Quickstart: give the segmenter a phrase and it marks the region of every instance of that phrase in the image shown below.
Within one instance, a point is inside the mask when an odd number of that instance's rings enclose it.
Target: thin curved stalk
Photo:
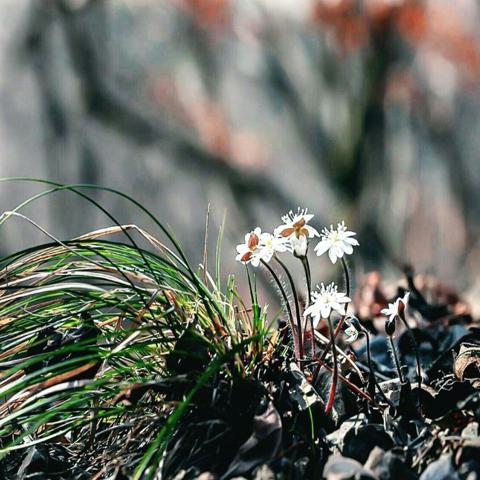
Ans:
[[[370,335],[367,329],[362,326],[362,332],[365,336],[367,345],[366,347],[367,351],[367,360],[368,366],[370,373],[371,379],[373,380],[374,386],[379,392],[382,397],[390,406],[394,406],[392,402],[388,399],[383,391],[379,385],[376,378],[374,370],[372,364],[370,346]]]
[[[342,256],[341,261],[344,273],[345,281],[346,296],[350,298],[350,293],[351,287],[350,276],[348,268],[345,260]],[[335,333],[334,337],[336,338],[340,332],[344,322],[346,315],[344,315],[340,320],[335,329]]]
[[[267,269],[272,276],[278,287],[282,296],[283,301],[288,312],[289,324],[294,340],[295,355],[297,356],[299,355],[298,346],[297,341],[298,343],[298,337],[296,334],[294,324],[294,319],[289,300],[284,288],[278,276],[269,264],[261,259],[261,262]]]
[[[289,280],[295,304],[298,334],[299,347],[300,353],[300,359],[303,359],[303,340],[301,319],[300,310],[297,292],[295,286],[293,279],[288,269],[284,263],[275,255],[274,259],[278,262],[285,272]]]
[[[304,268],[307,290],[308,306],[312,304],[311,281],[311,272],[309,262],[307,256],[303,256],[301,259],[302,264]],[[315,355],[315,347],[314,328],[313,321],[311,317],[310,318],[311,340],[311,353],[313,358]]]
[[[340,332],[346,317],[344,314],[341,318],[334,331],[334,335],[330,338],[329,342],[320,356],[320,360],[322,361],[325,359],[326,355],[331,348],[334,340]],[[350,276],[344,257],[342,257],[341,260],[342,266],[344,271],[346,292],[346,296],[350,298],[350,291],[351,287]],[[316,369],[314,373],[314,379],[318,376],[321,366],[319,362]]]
[[[419,389],[421,389],[422,381],[421,366],[418,348],[418,345],[415,339],[413,332],[407,322],[405,316],[404,312],[402,312],[399,316],[402,322],[408,331],[410,336],[412,340],[413,345],[416,359],[417,369],[417,380]]]
[[[304,268],[305,276],[306,280],[307,292],[308,303],[310,306],[311,302],[311,298],[312,294],[311,293],[311,272],[309,263],[308,259],[306,256],[302,257],[301,256],[301,261]]]
[[[333,405],[335,395],[337,387],[338,375],[338,362],[335,341],[335,335],[331,319],[329,314],[327,319],[331,341],[332,348],[331,348],[333,359],[333,368],[332,383],[330,389],[328,400],[325,410],[325,413],[329,413]]]
[[[350,293],[351,285],[349,272],[344,257],[342,257],[341,260],[342,265],[344,272],[345,279],[346,295],[348,297],[350,297]]]
[[[399,377],[400,383],[403,384],[404,382],[403,374],[402,373],[401,368],[396,349],[393,339],[393,336],[389,336],[389,339],[393,354],[393,356],[395,364]]]

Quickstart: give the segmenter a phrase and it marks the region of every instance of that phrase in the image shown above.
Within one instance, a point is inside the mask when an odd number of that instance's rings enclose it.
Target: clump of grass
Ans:
[[[0,225],[14,218],[29,222],[44,232],[49,242],[13,254],[0,260],[0,398],[0,456],[6,475],[17,469],[23,458],[23,452],[37,446],[61,446],[67,459],[63,465],[67,478],[107,478],[121,470],[133,478],[154,478],[177,424],[203,386],[218,374],[225,378],[251,377],[259,363],[272,354],[277,336],[270,334],[265,311],[258,306],[255,283],[251,286],[253,313],[238,296],[234,277],[229,277],[225,290],[221,292],[219,279],[193,270],[173,236],[155,219],[170,246],[135,225],[122,225],[86,193],[95,186],[86,185],[68,186],[46,182],[50,188],[26,201],[15,210],[3,214]],[[96,204],[114,225],[62,242],[22,213],[22,208],[45,195],[62,190],[78,195],[84,200]],[[146,209],[119,192],[108,191],[136,204],[147,215],[154,218]]]

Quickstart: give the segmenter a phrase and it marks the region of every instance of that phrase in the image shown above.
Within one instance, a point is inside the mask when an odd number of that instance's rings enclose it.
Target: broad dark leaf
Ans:
[[[248,474],[256,467],[262,464],[267,463],[275,459],[280,449],[282,437],[282,425],[280,416],[274,406],[272,402],[269,402],[265,411],[261,414],[254,417],[253,426],[253,433],[248,439],[240,448],[236,456],[231,463],[227,471],[221,478],[223,480],[242,475]]]

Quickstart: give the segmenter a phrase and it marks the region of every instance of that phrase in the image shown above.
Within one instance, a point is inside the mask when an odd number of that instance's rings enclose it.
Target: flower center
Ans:
[[[295,234],[298,239],[302,236],[308,236],[308,230],[304,228],[306,223],[305,219],[303,218],[302,218],[293,224],[293,229]]]

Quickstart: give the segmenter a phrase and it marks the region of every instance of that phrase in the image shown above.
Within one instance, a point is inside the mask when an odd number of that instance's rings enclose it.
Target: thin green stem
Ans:
[[[313,450],[315,447],[315,426],[311,405],[310,407],[309,405],[308,410],[310,425],[310,432],[311,436],[310,438]]]
[[[301,319],[299,302],[297,293],[293,279],[288,269],[284,263],[275,255],[275,259],[283,269],[289,280],[295,304],[298,334],[299,347],[300,351],[300,359],[303,359],[303,340]]]

